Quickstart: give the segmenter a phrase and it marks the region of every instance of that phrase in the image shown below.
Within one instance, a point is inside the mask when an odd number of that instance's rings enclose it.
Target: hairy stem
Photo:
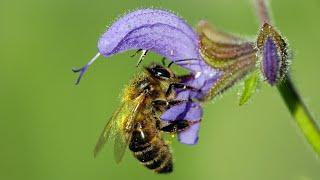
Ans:
[[[305,137],[309,143],[313,148],[319,157],[320,155],[320,129],[315,120],[306,106],[294,85],[289,75],[288,74],[286,78],[277,87],[291,114],[294,118]],[[267,5],[267,0],[255,0],[257,12],[260,18],[260,23],[263,24],[266,22],[271,24],[270,16]]]
[[[298,125],[302,131],[305,137],[319,156],[320,154],[320,131],[319,127],[316,123],[305,104],[303,103],[302,98],[301,98],[290,77],[286,77],[286,78],[283,82],[278,85],[278,89],[290,112],[296,121]]]

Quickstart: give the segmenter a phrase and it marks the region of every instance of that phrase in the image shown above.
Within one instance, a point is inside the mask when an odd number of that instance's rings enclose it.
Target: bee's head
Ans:
[[[150,75],[154,78],[160,80],[167,80],[173,77],[174,77],[174,75],[168,68],[158,64],[151,64],[151,65],[145,68]]]

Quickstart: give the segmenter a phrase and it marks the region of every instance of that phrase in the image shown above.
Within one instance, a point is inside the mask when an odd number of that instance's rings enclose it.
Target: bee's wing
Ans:
[[[132,103],[130,108],[127,109],[130,111],[126,112],[130,114],[129,115],[125,121],[122,123],[124,123],[122,127],[123,128],[125,128],[121,131],[117,131],[116,135],[115,133],[114,150],[114,156],[116,163],[120,163],[125,153],[125,149],[126,150],[131,139],[132,132],[134,129],[136,121],[137,114],[138,114],[140,109],[143,104],[144,98],[145,98],[144,94],[141,94],[134,102],[130,102]]]
[[[123,109],[124,111],[125,103],[123,103],[119,108],[119,109],[115,111],[111,117],[109,119],[102,132],[94,149],[94,157],[98,156],[97,155],[101,150],[106,143],[107,142],[111,139],[111,135],[112,137],[116,131],[119,131],[117,125],[117,121],[119,117],[119,114],[122,114]]]

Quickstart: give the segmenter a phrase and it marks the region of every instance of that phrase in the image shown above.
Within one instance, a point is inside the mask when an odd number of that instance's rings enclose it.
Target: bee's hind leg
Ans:
[[[159,128],[159,129],[164,132],[175,133],[181,132],[186,130],[193,124],[195,123],[193,122],[192,122],[185,120],[178,120],[176,121],[169,122],[167,123],[162,123],[166,125],[161,125],[163,126]]]
[[[168,109],[173,106],[180,104],[184,102],[187,102],[187,100],[169,100],[157,99],[152,101],[152,107],[156,109],[157,110],[162,112]]]
[[[158,129],[165,132],[175,133],[183,131],[189,128],[195,122],[191,122],[186,120],[178,120],[170,122],[166,122],[159,120]],[[162,112],[168,109],[172,106],[180,104],[184,102],[188,102],[185,100],[167,100],[157,99],[152,102],[153,109],[154,108],[159,111]],[[196,122],[198,122],[197,120]]]

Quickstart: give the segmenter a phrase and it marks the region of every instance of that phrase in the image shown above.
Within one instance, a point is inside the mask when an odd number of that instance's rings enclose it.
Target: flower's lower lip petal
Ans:
[[[190,60],[177,62],[177,64],[184,68],[194,71],[199,71],[200,69],[199,61],[201,60],[198,48],[198,36],[182,19],[171,13],[161,10],[143,9],[128,14],[118,20],[106,31],[100,39],[98,45],[99,52],[106,57],[129,50],[136,49],[143,49],[155,52],[173,61],[177,60],[192,59]]]
[[[179,115],[183,113],[184,111],[185,113],[187,103],[185,102],[183,103],[182,103],[178,105],[172,107],[163,113],[161,117],[160,118],[161,120],[168,121],[174,121],[178,119]]]
[[[160,118],[165,121],[177,121],[181,120],[194,121],[192,122],[197,121],[202,118],[203,112],[202,108],[199,103],[190,101],[188,101],[172,107],[163,113],[161,117]]]
[[[177,91],[177,94],[176,99],[179,100],[189,100],[191,96],[191,92],[192,94],[191,90],[185,90],[181,91]]]
[[[193,102],[192,103],[191,101],[187,103],[186,108],[186,112],[183,116],[183,120],[192,121],[197,121],[202,118],[203,112],[202,108],[199,103]]]
[[[197,144],[198,140],[198,133],[200,125],[199,121],[198,123],[192,125],[191,127],[184,131],[179,133],[178,136],[179,143],[180,142],[184,144],[192,145]]]

